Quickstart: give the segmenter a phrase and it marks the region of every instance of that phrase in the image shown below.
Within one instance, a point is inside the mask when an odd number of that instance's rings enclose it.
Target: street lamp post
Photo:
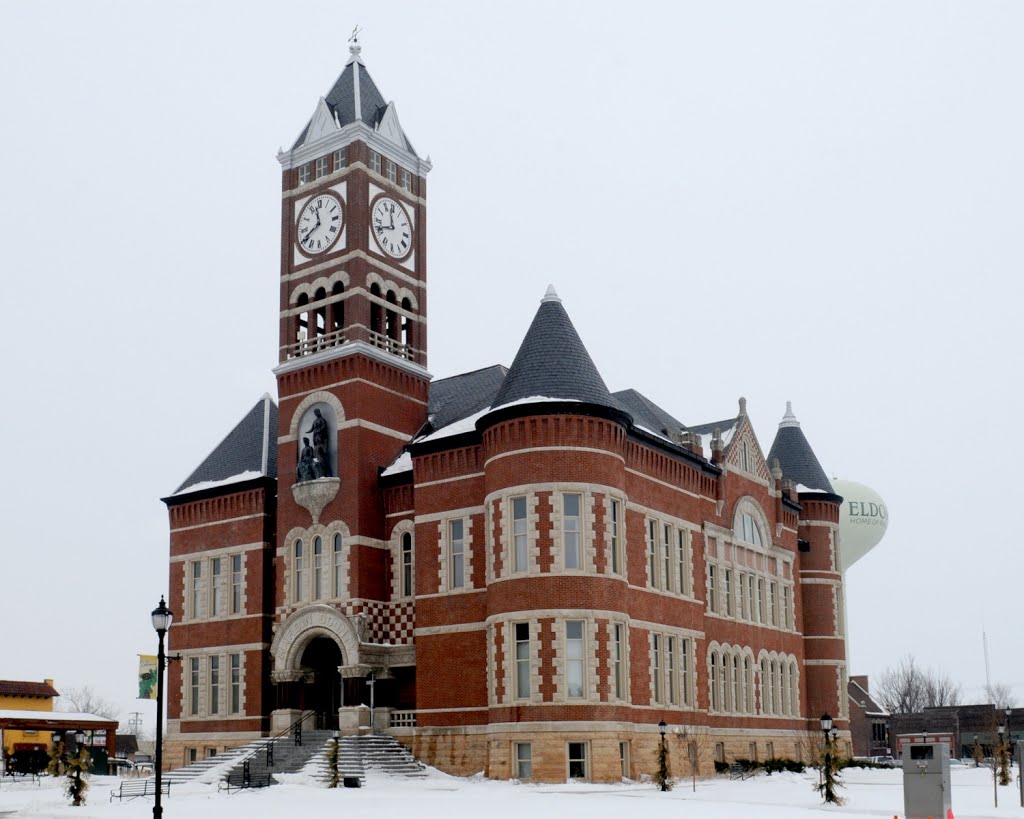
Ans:
[[[162,595],[158,607],[152,611],[152,624],[158,636],[157,676],[157,708],[155,762],[155,787],[153,815],[153,819],[162,819],[161,793],[162,777],[162,729],[164,682],[164,670],[166,662],[164,640],[173,620],[173,613],[167,606]]]
[[[661,720],[658,725],[660,734],[659,765],[659,778],[660,790],[664,792],[669,790],[666,738],[667,725],[665,721]]]
[[[1003,752],[1003,738],[1005,727],[1001,725],[997,727],[998,735],[998,747],[996,752],[997,756],[993,756],[992,762],[993,778],[994,806],[998,808],[998,771],[1000,764],[999,758]]]

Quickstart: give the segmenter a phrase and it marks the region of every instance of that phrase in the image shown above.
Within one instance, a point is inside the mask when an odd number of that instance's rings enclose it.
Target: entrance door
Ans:
[[[317,637],[308,644],[303,653],[301,661],[302,668],[313,671],[313,681],[304,685],[303,708],[316,712],[316,727],[323,729],[334,729],[338,727],[338,709],[340,705],[340,690],[341,680],[338,668],[342,663],[342,655],[339,647],[333,640],[325,637]]]

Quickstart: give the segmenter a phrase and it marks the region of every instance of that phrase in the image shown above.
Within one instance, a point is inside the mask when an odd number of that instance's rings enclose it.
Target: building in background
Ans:
[[[633,388],[611,393],[553,288],[546,293],[513,362],[434,381],[427,367],[427,161],[420,157],[352,44],[352,57],[290,149],[282,153],[278,399],[265,395],[166,501],[170,522],[170,603],[177,616],[168,640],[183,659],[169,668],[167,762],[174,766],[285,728],[297,720],[354,733],[366,726],[398,736],[420,759],[453,773],[549,780],[613,780],[652,772],[662,719],[710,765],[710,759],[805,757],[826,710],[848,741],[846,664],[838,531],[841,503],[790,410],[766,459],[741,398],[735,415],[712,423],[686,424]],[[465,208],[466,230],[489,230],[497,243],[514,238],[515,226],[491,224],[483,192]],[[478,282],[481,300],[516,283]],[[707,390],[698,369],[680,376]]]
[[[853,755],[858,757],[891,756],[891,746],[889,738],[890,713],[872,698],[869,692],[868,676],[854,676],[849,679],[847,688],[849,704],[850,726]]]
[[[54,688],[52,679],[47,679],[41,682],[29,681],[0,680],[0,712],[52,712],[55,698],[59,696],[59,692]],[[48,748],[51,743],[51,734],[34,729],[7,728],[3,730],[2,746],[4,754],[10,754],[20,750],[37,750],[41,748]]]

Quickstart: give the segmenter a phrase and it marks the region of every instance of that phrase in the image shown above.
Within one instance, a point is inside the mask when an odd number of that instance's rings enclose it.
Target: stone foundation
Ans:
[[[196,760],[207,758],[210,749],[214,750],[218,756],[228,750],[247,744],[257,738],[256,736],[238,739],[204,738],[200,735],[192,736],[179,735],[164,740],[164,745],[162,763],[162,770],[167,771],[182,767],[190,762],[188,753],[190,749],[196,749]]]

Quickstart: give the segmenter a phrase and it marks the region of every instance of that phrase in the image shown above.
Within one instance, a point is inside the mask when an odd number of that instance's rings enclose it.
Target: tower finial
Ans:
[[[545,294],[542,300],[542,303],[549,302],[560,302],[561,301],[553,285],[549,284]]]
[[[800,424],[792,410],[792,405],[791,401],[786,401],[786,412],[779,426],[779,429],[791,427],[800,427]]]
[[[360,55],[361,51],[361,46],[359,42],[359,36],[361,32],[360,26],[356,25],[353,30],[348,41],[351,56],[350,60],[361,61]]]

